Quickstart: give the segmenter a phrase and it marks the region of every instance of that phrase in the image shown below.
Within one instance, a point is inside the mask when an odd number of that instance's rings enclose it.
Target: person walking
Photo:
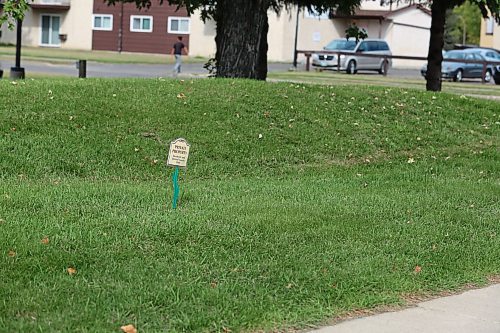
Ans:
[[[186,55],[188,54],[188,50],[187,48],[182,41],[182,36],[177,36],[178,41],[173,45],[171,52],[172,55],[175,60],[175,65],[173,69],[173,72],[175,77],[181,72],[182,56],[183,49]]]

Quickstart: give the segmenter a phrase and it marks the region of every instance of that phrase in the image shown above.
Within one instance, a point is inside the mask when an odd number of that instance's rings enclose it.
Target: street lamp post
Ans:
[[[14,80],[17,79],[24,79],[25,77],[25,71],[23,67],[21,67],[21,55],[22,33],[22,21],[21,19],[17,19],[17,25],[16,48],[15,67],[11,67],[10,74],[10,78]]]
[[[461,16],[456,16],[461,19],[463,26],[463,32],[462,41],[462,45],[465,45],[466,43],[466,23],[465,19]]]

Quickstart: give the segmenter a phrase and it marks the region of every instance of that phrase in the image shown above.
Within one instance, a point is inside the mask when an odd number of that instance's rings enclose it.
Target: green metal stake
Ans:
[[[174,193],[173,197],[172,208],[175,209],[177,208],[177,204],[179,193],[178,174],[179,176],[179,167],[175,167],[175,169],[173,175],[173,181]]]

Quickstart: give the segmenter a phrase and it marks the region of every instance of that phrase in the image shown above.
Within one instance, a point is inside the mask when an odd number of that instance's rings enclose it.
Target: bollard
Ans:
[[[25,79],[25,69],[22,67],[11,67],[10,72],[10,79],[13,80],[21,80]]]
[[[77,67],[79,71],[79,78],[86,78],[86,74],[87,70],[86,68],[87,62],[86,60],[78,60],[77,65]]]

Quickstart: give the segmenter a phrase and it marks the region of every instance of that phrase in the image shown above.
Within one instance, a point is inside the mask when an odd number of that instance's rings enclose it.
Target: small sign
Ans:
[[[189,154],[189,150],[190,146],[186,140],[182,138],[178,138],[170,143],[170,147],[168,156],[167,165],[175,167],[186,167]]]
[[[321,40],[321,33],[319,32],[313,32],[313,42],[320,42]]]

